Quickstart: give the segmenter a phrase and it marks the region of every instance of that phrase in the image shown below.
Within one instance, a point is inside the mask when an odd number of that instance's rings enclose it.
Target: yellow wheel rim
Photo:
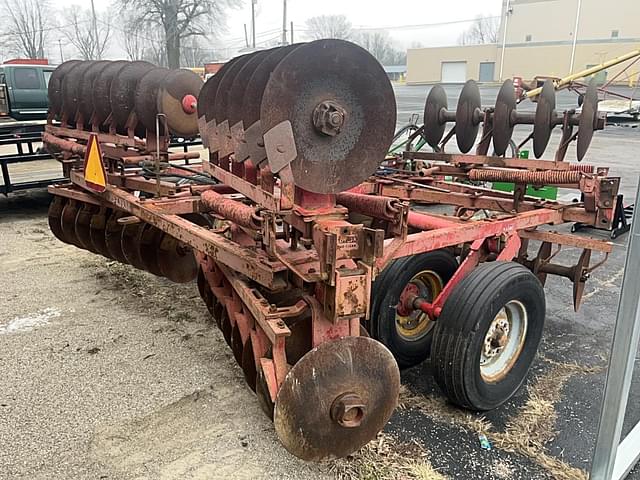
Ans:
[[[433,322],[426,313],[419,310],[413,310],[407,315],[403,315],[396,309],[396,328],[399,335],[408,340],[413,341],[423,337],[429,331],[433,328]],[[420,296],[431,302],[438,296],[443,289],[444,283],[442,279],[437,273],[432,270],[423,270],[415,275],[408,283],[406,287],[412,285],[418,289]]]

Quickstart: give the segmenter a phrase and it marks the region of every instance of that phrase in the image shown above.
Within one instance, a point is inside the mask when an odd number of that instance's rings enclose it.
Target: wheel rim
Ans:
[[[423,270],[415,275],[408,283],[400,296],[400,301],[396,308],[396,329],[399,335],[403,338],[410,341],[415,341],[420,339],[432,329],[434,324],[426,313],[420,310],[407,306],[403,299],[408,298],[416,295],[431,302],[439,295],[443,288],[444,284],[443,280],[437,273],[432,270]]]
[[[519,357],[524,345],[527,333],[528,317],[526,308],[520,301],[511,300],[498,312],[491,323],[483,341],[480,359],[480,372],[484,381],[491,383],[502,380],[511,369]]]

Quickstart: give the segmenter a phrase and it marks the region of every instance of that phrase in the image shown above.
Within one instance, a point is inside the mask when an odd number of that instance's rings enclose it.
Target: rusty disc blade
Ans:
[[[294,44],[288,46],[276,48],[260,63],[253,73],[246,88],[242,105],[241,119],[243,120],[245,128],[248,128],[260,119],[260,110],[264,91],[272,73],[276,66],[290,53],[302,44]]]
[[[64,234],[61,222],[62,213],[67,201],[65,197],[54,195],[50,204],[48,211],[48,223],[51,231],[57,239],[65,243],[70,243]]]
[[[456,111],[456,138],[458,147],[462,153],[468,153],[473,147],[477,138],[480,122],[478,116],[478,111],[481,106],[481,97],[479,88],[477,84],[474,80],[468,80],[462,90],[458,103]]]
[[[213,305],[212,316],[218,328],[222,331],[222,321],[223,315],[226,315],[226,310],[223,303],[214,295],[213,296],[214,301]]]
[[[572,279],[573,285],[573,297],[574,311],[578,311],[582,301],[582,298],[586,284],[586,278],[584,278],[584,270],[588,268],[589,266],[591,255],[591,250],[584,249],[574,269],[574,275]]]
[[[80,92],[78,102],[78,112],[82,115],[85,126],[90,127],[94,109],[93,96],[93,87],[95,80],[98,76],[111,62],[109,61],[96,61],[86,70],[78,87]]]
[[[128,263],[138,269],[145,270],[145,266],[140,255],[140,230],[144,229],[145,223],[141,223],[124,225],[121,234],[121,248],[125,258]]]
[[[547,277],[547,273],[540,270],[545,261],[550,258],[552,251],[552,242],[542,242],[539,248],[538,253],[534,262],[533,272],[544,287]]]
[[[235,61],[222,75],[219,82],[215,97],[213,108],[213,119],[215,119],[217,124],[219,124],[228,118],[227,108],[229,101],[229,95],[234,81],[239,73],[247,62],[249,62],[254,54],[248,54],[238,57]]]
[[[256,380],[257,374],[255,360],[252,343],[251,337],[250,335],[244,345],[241,362],[241,365],[246,382],[251,389],[255,392],[256,390]]]
[[[184,283],[189,282],[195,279],[197,275],[197,264],[191,247],[168,234],[165,234],[160,243],[157,256],[158,265],[163,276],[176,283]]]
[[[592,78],[587,89],[582,107],[582,110],[580,114],[578,135],[577,142],[577,160],[582,161],[589,147],[594,134],[598,112],[598,91],[596,79]]]
[[[253,74],[260,64],[272,53],[273,49],[260,51],[250,56],[249,60],[245,63],[236,76],[232,84],[229,92],[227,109],[229,124],[231,126],[243,120],[242,113],[242,108],[245,97],[246,90]],[[245,129],[250,125],[244,124]]]
[[[104,256],[111,259],[110,254],[106,245],[105,233],[107,220],[111,213],[111,210],[104,207],[102,207],[91,217],[90,226],[90,236],[91,242],[95,251]]]
[[[441,117],[442,111],[448,109],[448,102],[446,92],[441,85],[437,84],[431,88],[426,100],[424,114],[424,124],[423,135],[427,142],[432,148],[437,149],[446,129],[446,124]]]
[[[506,80],[501,87],[496,103],[493,119],[493,144],[495,153],[498,157],[504,155],[508,147],[513,134],[514,126],[512,120],[512,116],[516,109],[516,99],[515,92],[512,80]]]
[[[76,65],[81,62],[78,60],[70,60],[60,64],[52,73],[48,85],[49,113],[59,120],[62,110],[63,103],[62,94],[62,83],[66,74]]]
[[[261,125],[264,133],[286,121],[290,121],[298,156],[290,164],[295,185],[305,190],[322,194],[338,193],[358,185],[374,173],[384,159],[392,140],[396,119],[396,103],[392,86],[383,68],[371,54],[361,47],[347,41],[331,39],[307,43],[292,51],[275,68],[265,89],[261,106]],[[338,108],[338,113],[325,114],[327,105]],[[329,116],[340,127],[327,129]],[[314,115],[325,121],[312,121]]]
[[[220,328],[223,334],[223,336],[227,344],[231,347],[232,324],[226,306],[222,311],[220,317]]]
[[[98,210],[97,206],[86,203],[82,203],[76,216],[75,225],[75,234],[80,244],[86,249],[94,253],[98,253],[96,249],[95,249],[91,240],[90,230],[91,218]]]
[[[75,221],[79,208],[78,202],[74,200],[69,200],[63,208],[61,216],[61,226],[64,238],[71,244],[80,248],[84,248],[77,237],[75,231]]]
[[[231,331],[231,348],[237,363],[242,366],[242,362],[244,346],[240,330],[237,324],[233,324]]]
[[[293,364],[297,363],[302,357],[312,349],[312,328],[311,317],[307,315],[287,325],[291,331],[291,335],[285,339],[285,349],[288,363]]]
[[[255,392],[260,406],[263,411],[268,418],[272,420],[274,419],[274,404],[269,393],[269,391],[265,375],[262,368],[258,365],[256,376],[256,385]]]
[[[208,79],[202,88],[202,89],[198,98],[198,116],[200,117],[204,116],[207,122],[213,119],[214,117],[215,98],[219,84],[226,71],[232,67],[235,62],[239,57],[235,57],[224,64],[216,74]]]
[[[121,236],[123,225],[118,223],[118,219],[122,218],[128,215],[128,214],[122,211],[113,211],[107,221],[105,228],[105,243],[110,257],[119,262],[126,264],[127,262],[121,247]]]
[[[190,70],[172,70],[164,80],[159,88],[157,100],[157,108],[158,112],[166,115],[167,123],[170,132],[175,135],[186,137],[193,137],[198,134],[197,113],[197,99],[203,85],[202,79],[195,73]]]
[[[105,122],[111,113],[110,94],[111,87],[113,80],[120,70],[131,62],[121,60],[112,62],[102,69],[93,81],[93,92],[92,96],[93,110],[95,114],[94,119],[98,125],[104,127]]]
[[[198,270],[197,281],[197,285],[199,293],[205,304],[210,314],[213,319],[217,301],[217,299],[213,293],[201,267],[199,267]]]
[[[209,284],[207,282],[204,292],[203,300],[214,322],[215,320],[216,309],[219,304],[217,298],[213,293],[210,288]]]
[[[67,120],[72,123],[75,122],[76,116],[78,112],[80,93],[79,85],[81,85],[85,72],[96,62],[90,61],[81,61],[73,66],[66,74],[62,80],[62,112],[66,117]]]
[[[554,126],[553,119],[555,112],[556,101],[554,85],[552,79],[547,79],[544,83],[542,91],[538,98],[535,115],[533,136],[534,154],[536,158],[540,158],[543,154],[549,142],[552,130]]]
[[[140,237],[138,242],[139,248],[139,255],[146,271],[158,276],[163,276],[158,263],[158,252],[164,235],[163,231],[149,224],[146,224],[139,232]]]
[[[196,282],[197,284],[198,291],[200,295],[203,300],[205,299],[205,289],[208,289],[208,283],[204,275],[204,273],[201,267],[199,267],[198,270]]]
[[[138,83],[143,76],[155,66],[145,61],[130,62],[117,72],[112,81],[109,97],[113,124],[120,133],[127,134],[127,122],[131,113],[135,106],[135,96]]]
[[[347,337],[324,343],[313,349],[292,367],[281,386],[276,399],[274,413],[275,430],[281,442],[290,453],[304,460],[313,461],[343,457],[357,450],[373,439],[388,421],[398,402],[400,379],[398,367],[392,355],[381,343],[367,337]]]
[[[158,100],[158,94],[161,84],[170,72],[170,70],[162,67],[157,67],[150,70],[142,76],[136,88],[135,97],[135,111],[138,119],[147,130],[154,133],[156,129],[156,116],[158,112],[157,106]],[[164,122],[160,122],[161,129]]]

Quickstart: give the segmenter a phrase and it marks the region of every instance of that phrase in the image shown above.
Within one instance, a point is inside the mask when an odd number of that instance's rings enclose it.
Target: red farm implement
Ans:
[[[396,105],[393,90],[381,66],[364,49],[344,41],[324,40],[251,53],[231,60],[204,84],[188,72],[172,72],[139,62],[87,62],[61,65],[51,78],[51,119],[60,119],[61,126],[47,125],[44,141],[63,163],[72,182],[49,187],[54,197],[49,214],[51,230],[61,240],[181,283],[196,279],[199,292],[286,449],[306,461],[345,456],[367,443],[383,428],[397,404],[400,384],[399,369],[431,358],[436,381],[452,402],[468,409],[491,410],[511,397],[522,384],[539,346],[545,315],[544,281],[552,273],[572,281],[576,309],[591,270],[594,250],[606,259],[611,243],[539,228],[573,222],[602,227],[612,226],[619,180],[607,176],[607,169],[564,161],[568,144],[577,138],[580,160],[601,120],[592,88],[586,96],[582,114],[555,112],[553,87],[544,89],[534,115],[517,113],[513,85],[506,83],[494,108],[481,108],[478,87],[469,81],[453,113],[436,86],[427,99],[424,126],[417,131],[437,152],[408,151],[386,157],[395,129]],[[536,155],[542,155],[554,126],[562,128],[563,140],[554,161],[504,157],[515,124],[533,124]],[[546,184],[576,190],[583,194],[581,203],[563,203],[526,196],[526,186]],[[198,153],[170,153],[167,139],[170,134],[192,135],[200,132],[207,158],[189,165]],[[101,146],[105,183],[99,189],[89,183],[83,159],[91,137]],[[553,262],[561,245],[582,250],[574,266]],[[492,181],[510,181],[516,185],[513,193],[487,188]],[[91,97],[74,96],[72,89],[89,81]],[[461,154],[445,153],[447,141],[455,135]],[[482,133],[474,155],[468,155],[481,127]],[[486,155],[492,139],[497,155]],[[445,136],[446,122],[456,123]]]

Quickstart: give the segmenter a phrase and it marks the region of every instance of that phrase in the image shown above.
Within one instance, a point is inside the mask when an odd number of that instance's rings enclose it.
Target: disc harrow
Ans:
[[[188,70],[172,71],[157,67],[145,61],[84,61],[72,60],[62,64],[54,72],[48,88],[50,103],[49,118],[61,121],[63,127],[74,127],[80,131],[103,132],[143,138],[156,134],[161,135],[172,134],[185,137],[192,137],[198,134],[196,112],[198,95],[203,83],[199,76]],[[158,115],[167,120],[157,125],[156,119]],[[157,131],[167,127],[169,132]]]
[[[535,112],[518,112],[515,89],[512,80],[506,80],[501,87],[494,108],[482,108],[480,89],[474,80],[467,81],[461,92],[455,112],[448,110],[447,94],[441,85],[435,85],[430,91],[426,100],[422,133],[427,143],[435,150],[442,151],[451,137],[455,135],[458,148],[462,153],[467,153],[476,145],[479,129],[483,126],[483,133],[476,153],[486,154],[492,138],[495,156],[504,156],[512,139],[515,125],[533,125],[533,131],[518,148],[519,149],[532,139],[534,155],[539,158],[543,155],[548,145],[553,129],[560,125],[562,129],[562,139],[555,158],[559,160],[564,159],[569,143],[577,139],[577,160],[581,161],[585,155],[595,131],[604,128],[604,117],[598,114],[597,105],[598,101],[597,86],[594,78],[589,84],[581,113],[571,110],[561,113],[556,111],[555,88],[551,80],[546,81],[538,98]],[[447,123],[456,124],[445,137]],[[579,127],[578,133],[573,134],[574,127]]]
[[[177,239],[146,223],[140,221],[121,210],[104,208],[96,204],[56,196],[50,205],[48,213],[48,221],[52,233],[61,241],[117,261],[168,279],[177,283],[185,283],[194,280],[197,274],[197,267],[192,248]]]
[[[448,110],[446,91],[435,85],[426,101],[424,126],[417,131],[437,152],[407,151],[388,157],[397,114],[393,89],[381,65],[363,48],[342,40],[320,40],[251,53],[231,60],[203,85],[185,73],[128,62],[85,67],[93,77],[93,107],[87,131],[83,102],[74,117],[59,97],[52,102],[51,119],[60,117],[64,126],[46,125],[45,144],[57,151],[72,183],[51,187],[50,228],[58,239],[176,282],[195,281],[202,300],[286,450],[303,459],[313,461],[349,455],[375,437],[389,419],[399,399],[399,368],[419,363],[431,354],[435,377],[453,403],[480,411],[508,400],[521,385],[535,355],[544,318],[542,283],[548,274],[561,275],[574,283],[574,305],[578,307],[590,271],[591,251],[610,252],[607,242],[537,229],[545,225],[578,221],[590,225],[611,225],[619,180],[608,176],[606,168],[566,163],[562,154],[553,161],[486,156],[491,137],[497,153],[504,152],[516,123],[533,124],[540,142],[561,121],[564,135],[577,138],[581,154],[598,123],[597,100],[590,96],[582,113],[556,114],[553,96],[542,94],[535,113],[517,113],[511,85],[503,85],[495,109],[482,108],[476,82],[466,84],[455,112]],[[580,191],[581,203],[546,202],[526,195],[526,185],[550,182]],[[103,147],[102,158],[107,183],[102,190],[91,187],[82,160],[91,137]],[[208,152],[200,163],[191,163],[200,154],[169,152],[167,134],[191,132],[196,127]],[[456,314],[467,290],[490,291],[496,284],[501,298],[493,303],[474,295],[477,316]],[[566,245],[588,252],[572,267],[555,263],[552,245]],[[475,155],[446,154],[443,147],[454,134],[463,153],[472,149],[481,128],[483,133]],[[452,206],[451,215],[430,214],[412,208],[418,202]],[[62,64],[51,93],[60,97],[59,86],[79,64]],[[473,182],[513,181],[515,192],[501,192]],[[507,331],[523,334],[522,356],[513,353]],[[543,242],[530,258],[528,241]],[[517,290],[518,281],[531,285],[526,296]],[[449,348],[453,345],[469,345],[464,355]],[[497,389],[483,381],[490,377],[500,384]],[[449,121],[456,126],[445,136]],[[578,136],[568,131],[578,125]]]

